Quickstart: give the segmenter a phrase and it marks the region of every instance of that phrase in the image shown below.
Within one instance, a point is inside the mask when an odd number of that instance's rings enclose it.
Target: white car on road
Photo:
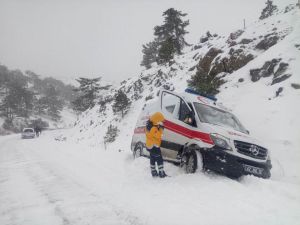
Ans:
[[[35,138],[35,132],[33,128],[24,128],[21,135],[22,139],[33,138]]]

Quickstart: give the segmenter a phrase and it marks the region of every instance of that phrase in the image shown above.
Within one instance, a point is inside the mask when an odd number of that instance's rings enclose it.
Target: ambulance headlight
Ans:
[[[213,134],[210,134],[211,138],[216,146],[223,148],[227,150],[231,150],[232,152],[232,149],[228,143],[228,138],[225,137],[221,135],[215,133],[211,133]]]

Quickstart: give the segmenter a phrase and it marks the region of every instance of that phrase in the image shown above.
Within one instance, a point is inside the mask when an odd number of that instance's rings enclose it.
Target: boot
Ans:
[[[151,173],[152,177],[157,177],[158,176],[158,172],[155,170],[151,170]]]
[[[159,177],[162,178],[166,177],[167,175],[163,170],[161,171],[159,171]]]

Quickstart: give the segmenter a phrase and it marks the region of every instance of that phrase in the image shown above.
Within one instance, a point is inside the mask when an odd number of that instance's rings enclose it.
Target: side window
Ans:
[[[181,100],[180,106],[180,110],[179,119],[180,120],[184,122],[185,122],[185,121],[190,115],[190,111],[187,105],[186,104],[186,103]]]
[[[196,122],[193,116],[193,114],[188,107],[186,103],[182,100],[181,101],[180,105],[180,109],[179,120],[180,120],[189,125],[195,127],[197,127]],[[193,109],[191,105],[189,105],[191,109]]]
[[[181,100],[178,96],[165,92],[163,92],[162,97],[161,108],[162,106],[162,112],[168,114],[174,118],[178,119],[179,113],[180,104]]]

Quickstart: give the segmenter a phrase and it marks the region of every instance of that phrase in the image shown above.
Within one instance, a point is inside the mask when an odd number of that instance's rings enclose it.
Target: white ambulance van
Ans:
[[[163,159],[180,165],[184,167],[187,173],[193,173],[199,170],[210,170],[235,178],[250,174],[264,178],[269,178],[271,175],[270,171],[272,167],[268,149],[256,139],[250,136],[248,132],[237,118],[233,114],[216,103],[216,99],[213,97],[202,95],[190,89],[186,89],[185,93],[179,94],[166,90],[160,90],[159,99],[153,100],[149,103],[145,105],[137,121],[132,140],[131,149],[135,157],[144,156],[150,156],[145,146],[145,125],[151,114],[158,112],[162,112],[165,117],[164,126],[164,133],[161,148]]]

